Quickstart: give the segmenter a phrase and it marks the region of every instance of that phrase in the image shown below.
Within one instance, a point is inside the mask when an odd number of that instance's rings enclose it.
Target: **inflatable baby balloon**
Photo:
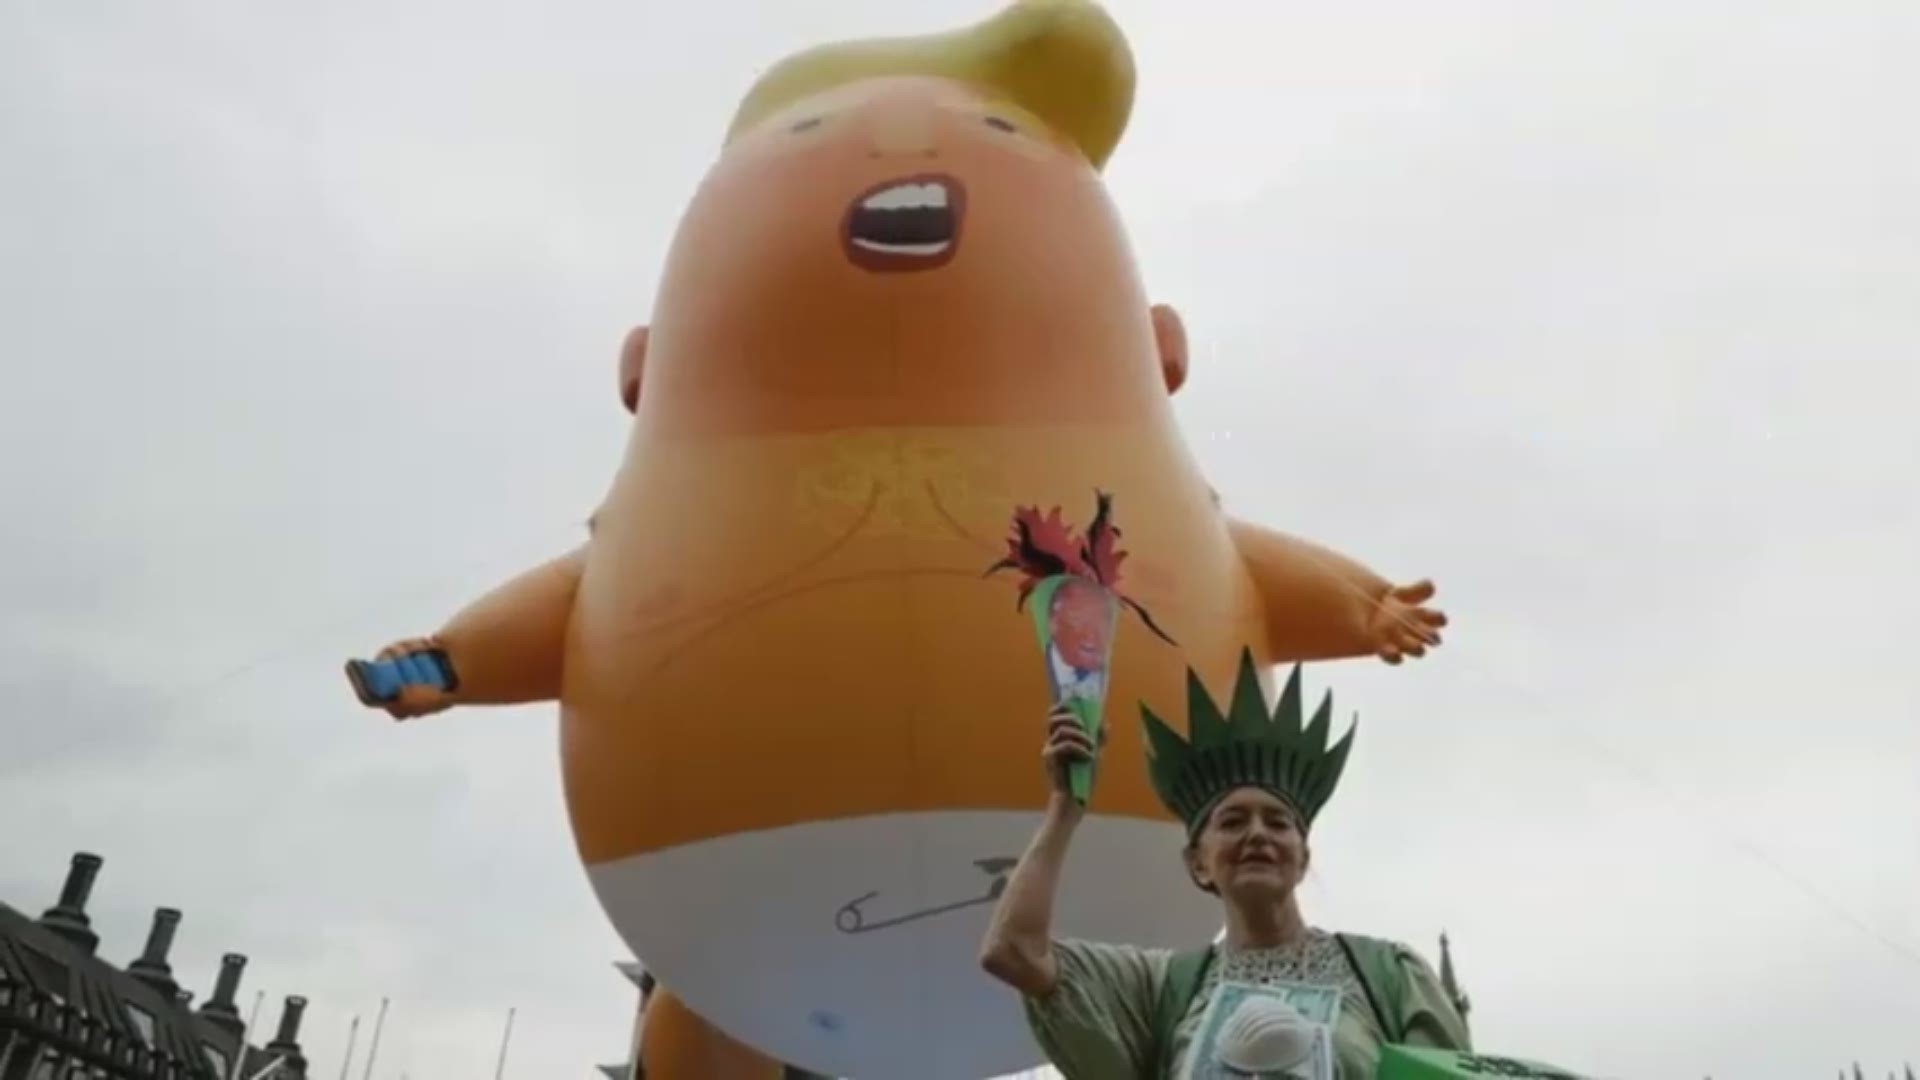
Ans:
[[[1231,684],[1243,645],[1265,666],[1307,659],[1417,656],[1439,640],[1428,584],[1398,587],[1343,555],[1224,514],[1183,441],[1169,400],[1189,372],[1185,336],[1171,308],[1150,306],[1099,172],[1119,142],[1133,100],[1133,61],[1117,25],[1088,0],[1023,0],[977,26],[949,34],[823,46],[773,66],[748,93],[669,250],[650,326],[628,338],[619,383],[634,422],[624,458],[582,547],[507,584],[427,638],[403,641],[354,674],[363,699],[405,717],[457,706],[559,700],[565,793],[580,856],[611,922],[682,1003],[721,1032],[781,1061],[831,1076],[953,1078],[1013,1071],[1040,1059],[1013,1001],[977,967],[986,918],[1046,796],[1033,750],[1055,700],[1178,709],[1189,665],[1219,688]],[[1218,910],[1176,870],[1181,837],[1150,789],[1138,724],[1115,722],[1056,915],[1066,932],[1145,944],[1185,944],[1211,933]]]

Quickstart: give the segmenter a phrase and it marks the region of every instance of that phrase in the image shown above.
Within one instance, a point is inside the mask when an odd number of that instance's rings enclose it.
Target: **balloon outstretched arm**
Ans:
[[[352,661],[347,666],[349,678],[362,702],[404,720],[462,705],[514,705],[559,698],[565,638],[587,551],[584,546],[504,583],[455,615],[439,632],[429,637],[404,639],[382,650],[374,662]]]
[[[1444,613],[1426,605],[1436,590],[1429,580],[1397,586],[1355,560],[1305,540],[1231,518],[1228,529],[1256,587],[1265,612],[1268,646],[1274,664],[1374,655],[1394,665],[1409,657],[1419,657],[1441,643],[1440,630],[1448,624]]]

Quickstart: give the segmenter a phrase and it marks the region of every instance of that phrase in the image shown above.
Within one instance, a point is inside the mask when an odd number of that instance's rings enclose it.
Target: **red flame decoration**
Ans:
[[[1128,554],[1116,547],[1122,531],[1112,523],[1112,495],[1096,491],[1096,512],[1084,538],[1076,535],[1071,525],[1064,521],[1058,506],[1043,516],[1037,506],[1015,508],[1013,534],[1007,541],[1008,555],[988,569],[988,575],[1011,568],[1022,573],[1015,610],[1022,610],[1035,587],[1044,579],[1064,574],[1082,577],[1100,584],[1140,617],[1150,631],[1170,644],[1175,644],[1142,606],[1119,590],[1120,568]]]

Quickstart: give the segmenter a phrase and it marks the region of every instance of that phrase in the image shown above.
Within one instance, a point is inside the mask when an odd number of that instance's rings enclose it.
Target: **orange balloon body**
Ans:
[[[1046,793],[1037,757],[1050,700],[1046,668],[1011,579],[983,573],[1001,555],[1015,506],[1053,507],[1084,527],[1098,490],[1112,493],[1128,556],[1122,585],[1179,644],[1176,648],[1124,614],[1113,649],[1109,746],[1057,911],[1062,932],[1152,944],[1183,945],[1211,934],[1218,912],[1176,869],[1181,838],[1149,788],[1137,706],[1182,715],[1189,665],[1222,694],[1244,646],[1262,663],[1376,653],[1385,581],[1342,556],[1223,515],[1181,438],[1168,396],[1185,374],[1184,338],[1170,312],[1149,308],[1115,210],[1087,160],[1028,115],[955,80],[890,76],[846,84],[768,118],[729,146],[695,195],[668,258],[651,327],[628,340],[621,389],[637,412],[627,453],[583,549],[511,583],[454,619],[439,637],[464,679],[457,704],[560,699],[566,796],[581,855],[608,915],[638,955],[706,1021],[776,1058],[827,1074],[973,1078],[1037,1061],[1014,995],[978,972],[975,955],[1003,863],[1021,852]],[[918,206],[918,222],[875,216]]]

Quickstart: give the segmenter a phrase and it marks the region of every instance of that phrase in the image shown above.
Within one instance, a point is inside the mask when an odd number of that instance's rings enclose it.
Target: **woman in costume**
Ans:
[[[1071,1080],[1151,1080],[1242,1076],[1372,1078],[1384,1044],[1470,1050],[1467,1026],[1429,965],[1404,944],[1328,931],[1305,922],[1296,893],[1310,863],[1309,829],[1338,782],[1351,744],[1353,731],[1329,748],[1330,694],[1303,727],[1299,667],[1294,668],[1276,709],[1269,714],[1250,655],[1243,657],[1229,712],[1225,716],[1190,675],[1190,732],[1185,740],[1144,708],[1153,784],[1163,804],[1186,824],[1185,865],[1195,886],[1220,897],[1225,923],[1224,940],[1185,952],[1055,938],[1050,916],[1062,866],[1084,808],[1068,793],[1067,772],[1072,763],[1095,760],[1097,749],[1071,713],[1052,715],[1043,754],[1054,791],[1044,818],[1000,899],[982,948],[982,964],[989,973],[1022,993],[1030,1026],[1049,1059]]]

